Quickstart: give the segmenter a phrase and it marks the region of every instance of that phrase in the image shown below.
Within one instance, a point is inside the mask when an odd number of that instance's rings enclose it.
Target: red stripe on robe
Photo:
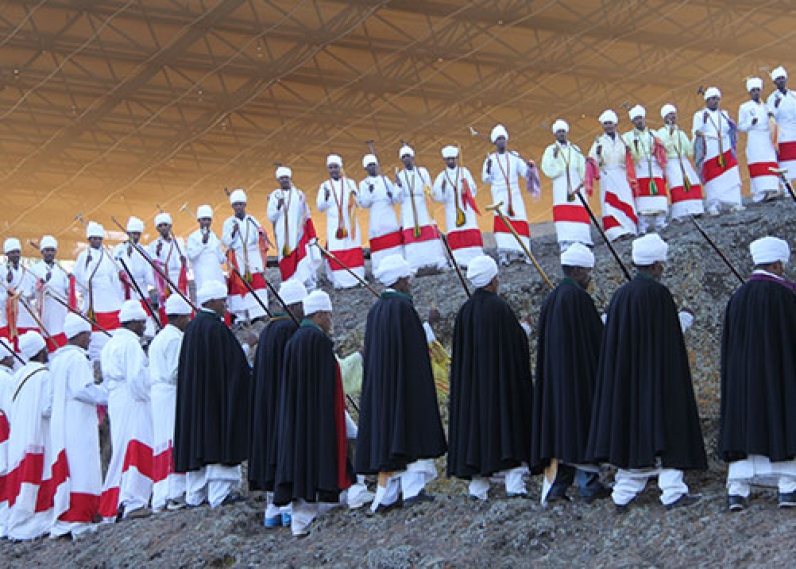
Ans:
[[[553,217],[555,222],[568,222],[583,223],[588,225],[590,221],[588,213],[582,205],[555,205],[553,208]]]
[[[94,316],[97,324],[106,330],[112,330],[120,328],[119,315],[119,311],[115,311],[113,312],[97,312]],[[93,331],[101,331],[96,327],[92,327]]]
[[[684,186],[678,186],[670,189],[672,203],[677,203],[690,200],[703,200],[703,195],[702,186],[699,184],[693,184],[688,192],[685,191]]]
[[[638,178],[638,190],[635,195],[635,197],[656,197],[660,196],[667,197],[667,191],[665,181],[663,177],[645,178]],[[657,189],[657,193],[653,194],[650,187],[654,178]]]
[[[791,141],[787,142],[779,142],[778,146],[779,150],[777,154],[778,160],[781,162],[785,161],[796,160],[796,141]]]
[[[352,269],[364,266],[364,254],[361,247],[351,248],[351,249],[336,251],[330,251],[340,262],[350,269]],[[331,258],[327,258],[331,271],[345,270],[345,268],[339,263]]]
[[[289,255],[282,258],[279,262],[280,275],[283,282],[289,279],[294,275],[301,260],[305,258],[307,254],[307,246],[311,239],[317,238],[314,226],[311,219],[307,219],[304,224],[302,234],[297,246]]]
[[[415,238],[414,228],[407,229],[405,227],[402,232],[403,243],[407,244],[430,241],[438,238],[436,230],[432,225],[425,225],[420,227],[420,235]]]
[[[752,163],[748,164],[748,168],[749,172],[751,178],[754,178],[768,176],[778,176],[778,174],[772,172],[768,169],[771,168],[778,169],[778,164],[774,162],[763,162],[759,163]]]
[[[737,165],[737,160],[732,151],[733,150],[727,150],[723,155],[725,160],[726,166],[722,168],[719,164],[719,157],[717,156],[703,162],[703,178],[706,182],[711,181]]]
[[[610,192],[606,192],[605,197],[605,203],[622,212],[635,224],[637,224],[638,220],[635,212],[632,206],[623,202],[614,194]]]
[[[236,273],[230,272],[228,279],[228,294],[231,296],[244,296],[250,293],[241,278]],[[264,278],[262,274],[256,272],[251,275],[251,281],[249,284],[254,291],[266,289],[266,286]]]
[[[100,496],[85,493],[71,492],[69,500],[69,509],[61,515],[58,519],[65,522],[90,523],[98,512],[100,504]]]
[[[519,235],[530,238],[530,230],[527,221],[508,219],[511,225]],[[494,219],[493,231],[496,233],[511,233],[508,226],[506,224],[500,216],[495,216]]]
[[[483,247],[483,242],[481,233],[479,229],[469,229],[465,230],[458,230],[452,231],[446,236],[450,247],[453,250],[462,249],[472,247]]]
[[[402,232],[400,230],[376,237],[371,237],[369,241],[371,253],[377,252],[399,246],[403,244]]]

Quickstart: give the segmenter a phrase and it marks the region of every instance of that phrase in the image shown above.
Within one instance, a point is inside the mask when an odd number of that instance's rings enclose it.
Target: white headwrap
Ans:
[[[63,332],[67,339],[71,339],[78,335],[78,334],[91,331],[91,326],[83,319],[73,313],[69,312],[65,317],[63,325]]]
[[[618,124],[618,117],[616,113],[612,110],[608,109],[603,112],[599,117],[599,123],[604,124],[610,122],[614,124]]]
[[[91,221],[89,221],[86,228],[86,237],[89,238],[95,237],[104,238],[104,228],[101,224]]]
[[[573,243],[561,255],[560,261],[562,266],[593,268],[595,263],[595,258],[593,252],[586,246],[580,243]]]
[[[30,331],[19,336],[18,341],[19,351],[25,360],[29,360],[41,352],[46,347],[46,343],[43,337],[38,332]]]
[[[668,246],[662,238],[657,233],[651,233],[632,241],[632,259],[634,264],[638,266],[648,266],[653,264],[658,261],[663,262],[667,259]]]
[[[164,307],[166,315],[190,315],[192,312],[192,308],[182,297],[177,294],[171,294],[166,300]]]
[[[747,91],[751,91],[753,89],[762,89],[763,84],[763,80],[757,77],[747,78],[746,87]]]
[[[126,228],[126,232],[135,232],[142,233],[144,230],[145,224],[144,226],[144,221],[132,215],[128,220]]]
[[[384,258],[379,264],[379,266],[374,275],[384,286],[391,286],[402,278],[407,277],[411,275],[411,267],[401,254],[394,254]]]
[[[326,292],[319,290],[314,290],[305,297],[303,301],[303,309],[305,316],[310,316],[318,311],[332,312],[332,305],[330,297]]]
[[[336,164],[341,167],[343,166],[343,162],[342,158],[338,155],[334,154],[329,154],[327,157],[326,163],[327,167],[333,164]]]
[[[4,242],[4,253],[8,253],[12,251],[21,251],[21,244],[19,239],[15,238],[7,238]]]
[[[56,239],[51,235],[46,235],[41,238],[39,245],[41,251],[47,248],[58,249],[58,243]]]
[[[227,288],[222,282],[215,280],[208,280],[197,292],[197,300],[200,305],[204,305],[206,302],[214,300],[227,299]]]
[[[172,225],[172,219],[169,213],[162,212],[155,216],[154,222],[156,226],[164,224]]]
[[[288,167],[284,166],[280,166],[276,169],[275,176],[278,179],[284,177],[292,178],[292,170]]]
[[[635,105],[634,107],[629,110],[628,114],[631,121],[635,118],[639,117],[646,118],[646,110],[643,106],[639,105]]]
[[[570,129],[568,123],[562,119],[557,119],[553,124],[551,128],[553,134],[556,134],[558,131],[563,130],[568,133]]]
[[[507,130],[504,125],[498,123],[492,130],[490,136],[491,143],[495,143],[498,138],[502,136],[508,141],[509,137]]]
[[[788,74],[786,70],[783,66],[779,66],[771,72],[771,77],[774,82],[779,78],[788,78]]]
[[[756,240],[751,243],[749,247],[752,258],[755,265],[768,264],[779,261],[784,264],[788,263],[790,256],[790,247],[787,241],[774,237],[768,236]]]
[[[296,304],[302,302],[306,297],[308,293],[304,285],[297,279],[293,278],[286,281],[281,284],[279,290],[279,294],[286,305]]]
[[[208,218],[213,219],[213,208],[209,205],[202,205],[197,208],[197,219]]]
[[[710,87],[705,91],[704,96],[704,100],[708,100],[710,98],[716,97],[721,98],[721,92],[718,88],[714,87]]]
[[[677,110],[675,106],[671,104],[665,104],[661,109],[660,113],[662,118],[666,119],[665,118],[668,114],[677,112]]]
[[[127,322],[136,321],[145,321],[147,318],[147,314],[141,305],[140,301],[131,299],[124,302],[119,313],[119,320],[122,324]]]
[[[498,267],[496,263],[490,256],[484,255],[479,255],[471,260],[468,265],[466,277],[474,287],[479,288],[486,286],[491,282],[498,273]]]
[[[247,203],[247,196],[244,190],[240,189],[234,189],[230,194],[229,198],[230,204],[241,203]]]
[[[373,164],[378,165],[378,161],[377,157],[373,154],[365,154],[362,160],[362,164],[363,168],[367,168],[368,165]]]
[[[404,157],[402,156],[408,155],[414,157],[415,153],[413,149],[409,145],[405,144],[403,144],[399,150],[399,151],[398,155],[400,160]]]
[[[443,159],[458,158],[459,154],[459,150],[457,146],[449,145],[442,148],[441,153]]]

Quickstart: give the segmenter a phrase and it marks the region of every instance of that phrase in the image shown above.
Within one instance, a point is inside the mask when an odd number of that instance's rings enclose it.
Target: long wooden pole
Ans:
[[[622,261],[619,255],[608,238],[589,205],[587,201],[578,188],[574,193],[578,198],[588,213],[593,224],[600,234],[616,261],[619,265],[625,277],[629,282],[632,278],[630,272]]]
[[[310,245],[314,245],[320,250],[322,254],[338,264],[351,275],[361,284],[365,287],[378,298],[380,297],[379,292],[347,266],[334,255],[325,248],[319,244],[317,239],[310,240]]]
[[[442,233],[435,223],[434,226],[439,238],[443,245],[448,255],[455,270],[459,280],[468,298],[472,297],[470,292],[460,267],[454,256],[446,235]]]
[[[739,272],[717,245],[708,235],[697,221],[693,215],[689,215],[690,219],[698,231],[705,239],[732,272],[738,279],[742,285],[746,282]]]

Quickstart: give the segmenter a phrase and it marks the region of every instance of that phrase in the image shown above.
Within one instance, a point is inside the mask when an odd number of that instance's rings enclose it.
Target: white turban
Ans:
[[[753,241],[750,245],[750,251],[755,265],[768,264],[779,261],[784,264],[788,263],[790,256],[790,247],[787,241],[774,237],[768,236]]]
[[[459,150],[457,146],[449,145],[442,148],[441,153],[443,159],[458,158],[459,154]]]
[[[65,317],[63,327],[63,331],[67,339],[71,339],[82,333],[91,331],[91,325],[82,318],[71,312],[69,312]]]
[[[748,78],[746,82],[746,87],[747,91],[751,91],[753,89],[762,89],[763,83],[761,78],[754,77],[752,78]]]
[[[504,125],[498,123],[492,130],[490,136],[491,143],[495,143],[498,138],[502,136],[508,141],[509,137],[507,130]]]
[[[639,117],[646,118],[646,110],[642,105],[637,105],[630,109],[628,113],[631,120],[635,118]]]
[[[568,133],[569,131],[569,126],[567,122],[562,119],[557,119],[553,124],[551,129],[554,135],[559,131],[563,130]]]
[[[705,91],[704,95],[704,99],[707,100],[710,98],[716,97],[721,98],[721,92],[718,88],[714,87],[710,87]]]
[[[414,157],[415,153],[413,149],[409,145],[405,144],[400,147],[398,155],[399,155],[399,159],[403,159],[403,156],[408,155]]]
[[[608,109],[603,112],[599,117],[599,123],[604,124],[610,122],[618,125],[618,117],[616,113],[612,110]]]
[[[200,305],[204,305],[206,302],[214,300],[226,299],[227,295],[227,287],[221,282],[217,280],[209,280],[198,289],[197,294],[197,300]]]
[[[147,314],[141,305],[140,300],[126,300],[123,304],[119,313],[119,320],[122,324],[127,322],[136,321],[145,321],[147,318]]]
[[[561,265],[564,266],[576,267],[593,268],[595,263],[595,258],[593,252],[586,246],[580,243],[575,243],[566,248],[568,249],[561,254]]]
[[[279,294],[286,305],[291,305],[303,302],[307,295],[307,291],[304,285],[297,279],[289,279],[281,284],[279,290]]]
[[[4,253],[8,253],[14,251],[21,251],[21,244],[18,238],[7,238],[4,243]]]
[[[104,238],[104,228],[101,224],[91,221],[87,225],[86,230],[86,234],[87,238],[97,237]]]
[[[638,266],[648,266],[660,261],[663,262],[667,259],[668,246],[662,238],[657,233],[652,233],[644,236],[633,241],[632,246],[632,259],[634,264]]]
[[[292,178],[292,170],[288,167],[284,166],[280,166],[276,169],[275,176],[278,179],[284,177]]]
[[[367,154],[363,157],[362,162],[362,164],[363,168],[367,168],[368,165],[373,164],[378,165],[378,161],[377,157],[373,154]]]
[[[338,155],[334,154],[329,154],[327,157],[326,163],[327,167],[333,164],[336,164],[341,167],[343,166],[343,162],[342,158]]]
[[[179,294],[171,294],[166,300],[164,307],[166,315],[189,315],[193,312],[191,307]]]
[[[19,351],[26,360],[29,360],[41,352],[46,347],[46,343],[43,337],[38,332],[30,331],[19,336],[18,341]]]
[[[156,226],[164,224],[172,225],[172,219],[169,213],[162,212],[155,216],[154,222]]]
[[[373,275],[385,286],[390,286],[394,284],[400,279],[411,275],[411,267],[401,254],[394,254],[386,257],[379,263],[379,266]]]
[[[466,277],[474,287],[479,288],[486,286],[491,282],[498,273],[498,268],[496,263],[490,256],[484,255],[479,255],[471,260],[468,265]]]
[[[771,72],[771,77],[774,82],[779,78],[788,78],[788,74],[786,70],[783,66],[779,66]]]
[[[41,251],[42,250],[47,248],[58,249],[58,243],[56,239],[51,235],[46,235],[41,238],[39,245]]]
[[[665,118],[668,114],[677,112],[677,110],[675,106],[671,104],[665,104],[661,109],[660,113],[662,118],[666,119]]]
[[[131,216],[128,220],[126,228],[126,232],[135,232],[142,233],[144,230],[144,221],[134,216]]]
[[[209,205],[202,205],[197,208],[197,219],[208,218],[213,219],[213,208]]]
[[[247,203],[247,196],[243,189],[236,189],[230,193],[229,198],[230,204],[241,203]]]
[[[323,291],[319,290],[314,290],[305,297],[303,301],[303,309],[305,316],[310,316],[315,313],[320,311],[331,312],[332,310],[332,304],[329,295]]]

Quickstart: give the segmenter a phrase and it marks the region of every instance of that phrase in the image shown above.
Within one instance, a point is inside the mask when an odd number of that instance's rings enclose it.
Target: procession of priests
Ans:
[[[252,211],[244,189],[229,191],[229,215],[220,223],[210,204],[195,209],[196,230],[184,240],[174,234],[172,215],[161,210],[148,225],[132,215],[123,228],[127,240],[108,246],[106,229],[94,220],[85,223],[86,242],[74,261],[64,259],[52,234],[30,242],[41,258],[28,265],[19,238],[5,237],[0,280],[0,537],[27,541],[44,536],[78,538],[108,524],[189,508],[220,508],[262,492],[264,529],[288,528],[294,537],[311,535],[316,519],[339,507],[382,516],[397,508],[434,508],[433,483],[441,474],[464,481],[469,500],[529,499],[529,477],[541,474],[540,504],[610,501],[618,514],[628,511],[651,479],[656,482],[664,509],[687,508],[702,498],[688,486],[688,472],[707,470],[708,462],[685,342],[695,314],[677,305],[663,274],[686,268],[667,265],[670,247],[660,235],[668,225],[703,215],[728,215],[745,209],[736,150],[739,131],[745,133],[751,204],[779,199],[796,176],[796,100],[782,66],[770,74],[776,88],[764,102],[762,78],[749,78],[737,122],[722,108],[720,89],[710,86],[688,132],[680,128],[678,108],[668,103],[659,110],[663,125],[655,129],[641,104],[629,108],[624,133],[618,113],[608,108],[599,117],[601,132],[587,150],[571,142],[568,122],[558,118],[538,166],[511,146],[509,129],[498,123],[483,141],[490,146],[477,177],[465,166],[460,146],[447,143],[435,160],[401,141],[394,173],[388,175],[372,145],[357,180],[348,177],[341,155],[328,154],[317,195],[311,198],[295,184],[291,168],[279,165],[265,212]],[[747,509],[754,486],[775,488],[779,508],[796,508],[796,284],[785,279],[792,249],[786,239],[764,235],[749,244],[751,276],[731,295],[723,315],[721,351],[716,358],[721,380],[719,457],[727,463],[727,510]],[[514,262],[534,264],[530,226],[533,204],[549,182],[560,263],[556,284],[537,266],[550,288],[533,328],[504,295],[501,272]],[[420,278],[454,268],[466,295],[453,319],[450,353],[437,341],[431,326],[439,318],[420,316],[414,296]],[[607,242],[629,240],[633,269],[604,308],[590,294],[595,264],[593,229]],[[378,297],[359,312],[362,349],[345,355],[335,345],[335,319],[351,288],[362,286]],[[484,184],[489,187],[494,245],[486,248],[479,224]],[[325,216],[325,236],[316,234],[312,209]],[[280,278],[278,286],[267,277],[269,251]],[[602,220],[597,219],[589,203],[597,186]],[[102,447],[110,444],[110,456],[104,465]]]

